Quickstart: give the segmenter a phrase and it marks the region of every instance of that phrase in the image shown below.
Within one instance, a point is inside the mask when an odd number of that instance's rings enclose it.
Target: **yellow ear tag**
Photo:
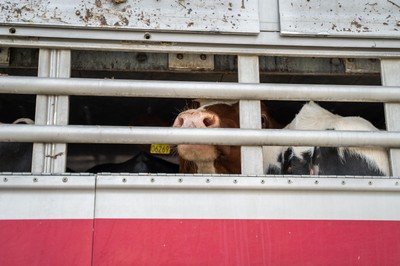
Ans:
[[[170,154],[171,149],[169,144],[151,144],[150,151],[151,154]]]

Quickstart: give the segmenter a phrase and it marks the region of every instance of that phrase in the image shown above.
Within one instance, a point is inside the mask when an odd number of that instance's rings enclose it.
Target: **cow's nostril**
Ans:
[[[184,120],[182,117],[177,117],[175,121],[173,126],[176,127],[181,127],[183,126]]]
[[[203,122],[206,127],[209,127],[215,124],[215,119],[212,117],[208,117],[204,119]]]

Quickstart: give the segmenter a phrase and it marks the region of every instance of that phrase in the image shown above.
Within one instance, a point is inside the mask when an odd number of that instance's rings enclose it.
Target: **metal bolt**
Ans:
[[[342,181],[341,184],[344,185],[346,184],[345,181]]]
[[[237,182],[236,178],[235,180],[234,178],[233,183],[236,184]]]
[[[62,182],[66,183],[67,181],[68,183],[68,179],[69,178],[66,177],[62,178]]]
[[[372,181],[369,181],[368,184],[371,185],[373,184]]]
[[[138,53],[136,57],[137,61],[142,62],[146,61],[147,59],[147,54],[145,53]]]
[[[207,55],[205,54],[201,54],[200,57],[201,60],[206,60],[207,59]]]
[[[156,179],[152,178],[150,180],[152,183],[156,181],[154,180]]]
[[[182,183],[183,181],[182,177],[181,179],[180,177],[178,180],[179,183]]]
[[[8,178],[5,177],[3,180],[4,182],[8,182]]]
[[[127,181],[126,177],[125,179],[124,177],[122,180],[123,183],[126,183]]]
[[[178,54],[176,55],[177,59],[182,60],[184,56],[182,55],[184,54]]]
[[[151,34],[147,32],[144,34],[144,39],[148,40],[151,39]]]
[[[78,17],[80,14],[81,14],[79,10],[76,10],[75,13]]]
[[[289,184],[293,183],[292,182],[289,178],[288,183]]]
[[[264,184],[265,182],[265,180],[261,180],[261,184]]]
[[[38,182],[38,178],[33,178],[33,182]]]
[[[317,180],[314,182],[317,186],[319,183],[319,181]]]
[[[9,28],[9,33],[14,34],[16,33],[16,29],[14,27],[10,27],[12,28]]]
[[[210,183],[210,179],[206,179],[206,183]]]

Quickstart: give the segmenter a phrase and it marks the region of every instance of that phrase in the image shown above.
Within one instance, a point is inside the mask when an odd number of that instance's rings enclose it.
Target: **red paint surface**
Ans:
[[[0,265],[8,266],[41,265],[39,266],[50,265],[54,266],[71,265],[77,266],[80,265],[91,265],[92,256],[93,220],[0,220]]]
[[[92,242],[93,220],[28,220],[0,221],[0,265],[158,265],[312,265],[400,265],[400,221],[357,221],[279,220],[169,219],[96,219],[95,226],[93,262],[92,258]]]
[[[296,220],[246,220],[152,219],[96,219],[95,224],[94,265],[228,265],[379,265],[400,265],[400,222],[380,221],[340,221]]]

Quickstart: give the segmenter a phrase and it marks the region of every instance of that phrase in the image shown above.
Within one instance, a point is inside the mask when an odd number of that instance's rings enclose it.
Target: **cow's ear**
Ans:
[[[261,116],[261,127],[264,128],[269,128],[270,126],[269,122],[269,118],[264,112]]]

